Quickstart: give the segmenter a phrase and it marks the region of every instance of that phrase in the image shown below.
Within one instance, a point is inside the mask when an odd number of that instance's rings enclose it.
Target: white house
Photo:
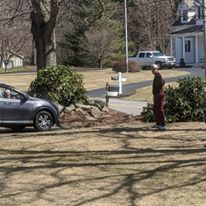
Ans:
[[[202,63],[204,60],[204,52],[203,29],[203,7],[199,2],[199,4],[194,0],[184,0],[180,3],[179,8],[179,17],[176,22],[172,25],[173,30],[170,34],[171,46],[171,54],[176,57],[176,64],[178,65],[181,59],[183,59],[187,66],[188,65],[193,65]]]
[[[10,68],[23,66],[23,62],[24,58],[23,56],[13,52],[11,53],[13,54],[11,58],[9,58],[7,66],[7,68]],[[5,68],[5,64],[4,59],[1,64],[2,64],[2,68]]]

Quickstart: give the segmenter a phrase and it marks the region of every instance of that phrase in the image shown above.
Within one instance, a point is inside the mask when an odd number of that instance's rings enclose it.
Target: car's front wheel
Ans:
[[[45,131],[50,130],[53,124],[53,119],[50,113],[46,111],[41,111],[37,113],[34,120],[34,126],[37,131]]]

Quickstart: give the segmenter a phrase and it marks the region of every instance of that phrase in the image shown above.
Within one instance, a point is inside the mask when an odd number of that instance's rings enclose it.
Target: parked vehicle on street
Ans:
[[[0,126],[10,128],[16,131],[21,131],[27,126],[34,126],[36,131],[46,131],[50,129],[55,124],[59,125],[59,111],[57,107],[54,103],[41,99],[32,97],[26,94],[11,86],[1,83],[0,84]]]
[[[159,67],[160,68],[165,67],[169,68],[173,68],[175,65],[176,60],[175,59],[173,56],[167,56],[158,51],[141,51],[136,55],[127,59],[130,61],[134,61],[136,62],[143,67],[150,66],[153,64],[157,64]]]

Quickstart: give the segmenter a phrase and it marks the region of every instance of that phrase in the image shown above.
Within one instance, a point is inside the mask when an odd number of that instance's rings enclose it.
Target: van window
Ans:
[[[140,53],[139,56],[139,58],[144,58],[145,54],[146,53]]]
[[[146,58],[151,58],[152,56],[152,54],[150,53],[146,53]]]

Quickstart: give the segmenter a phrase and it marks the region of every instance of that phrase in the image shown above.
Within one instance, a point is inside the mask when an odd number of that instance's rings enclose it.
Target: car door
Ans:
[[[145,52],[140,52],[138,56],[138,63],[143,66],[145,66]]]
[[[147,52],[145,58],[145,66],[149,66],[153,64],[154,62],[153,54],[151,52]]]
[[[4,107],[4,113],[3,122],[6,123],[32,123],[32,115],[33,107],[29,99],[27,98],[22,94],[14,90],[10,89],[11,95],[9,98],[3,97],[2,100]]]

